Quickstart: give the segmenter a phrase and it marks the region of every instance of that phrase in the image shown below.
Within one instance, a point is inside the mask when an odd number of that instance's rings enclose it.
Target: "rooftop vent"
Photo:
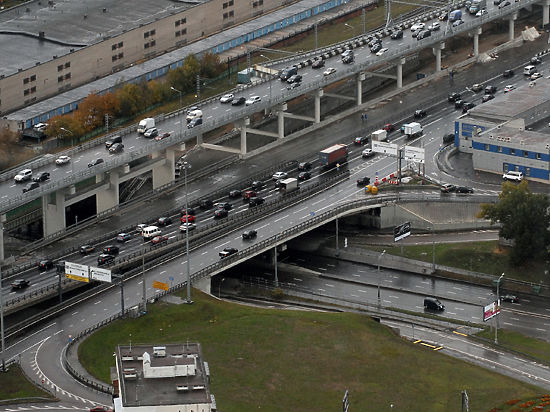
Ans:
[[[189,387],[185,385],[177,385],[176,388],[177,391],[180,392],[188,391],[189,389]]]
[[[153,356],[156,357],[165,357],[166,355],[166,347],[164,346],[156,346],[158,347],[153,347]]]

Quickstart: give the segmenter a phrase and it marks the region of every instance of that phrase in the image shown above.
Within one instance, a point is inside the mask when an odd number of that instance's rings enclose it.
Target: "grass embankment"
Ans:
[[[550,364],[550,343],[546,341],[525,336],[519,333],[507,330],[501,327],[498,331],[498,345],[500,348],[509,349],[530,356],[547,364]],[[487,328],[487,329],[477,334],[479,336],[492,341],[494,340],[494,329]]]
[[[273,411],[331,411],[339,409],[344,392],[349,389],[354,411],[387,411],[392,403],[398,410],[417,411],[443,411],[460,410],[460,392],[467,389],[473,410],[485,411],[510,399],[533,397],[541,393],[537,388],[413,344],[398,337],[387,328],[363,315],[348,313],[328,313],[276,310],[242,306],[217,300],[195,291],[195,304],[190,306],[159,303],[151,306],[148,314],[142,318],[116,322],[92,335],[80,345],[79,355],[84,366],[94,375],[105,382],[109,381],[109,367],[114,365],[113,352],[117,344],[142,343],[180,343],[188,341],[200,341],[205,360],[209,362],[212,379],[211,391],[215,394],[219,407],[225,411],[247,411],[259,409]]]
[[[9,371],[5,373],[0,373],[0,399],[5,401],[14,400],[25,398],[48,398],[53,399],[53,397],[48,393],[40,389],[27,380],[26,376],[22,372],[18,365],[10,366]]]

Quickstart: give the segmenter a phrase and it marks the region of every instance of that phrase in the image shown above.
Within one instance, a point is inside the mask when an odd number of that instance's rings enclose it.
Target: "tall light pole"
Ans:
[[[499,313],[500,313],[500,306],[499,287],[500,283],[505,274],[503,273],[502,273],[497,282],[497,304]],[[499,315],[498,313],[496,316],[495,336],[494,344],[498,344],[498,336],[499,318],[498,320]]]
[[[171,86],[170,89],[178,93],[179,95],[179,106],[181,112],[182,110],[182,92],[179,90]],[[183,117],[180,121],[180,135],[184,134],[183,133]],[[183,115],[183,111],[181,114]]]
[[[225,282],[225,278],[222,278],[219,284],[218,297],[221,298],[221,285],[223,282],[224,280]]]
[[[186,257],[187,263],[186,261],[187,275],[187,298],[185,303],[192,304],[193,302],[191,299],[191,284],[190,269],[189,246],[189,219],[186,219],[187,226],[186,235]],[[185,160],[183,164],[184,168],[184,174],[185,196],[185,204],[186,216],[188,216],[188,197],[187,174],[187,169],[191,167]]]
[[[378,264],[377,268],[378,276],[378,286],[377,293],[378,303],[380,304],[380,265],[380,261],[382,257],[386,252],[386,250],[383,250],[381,254],[378,257]]]
[[[61,127],[60,126],[60,130],[62,130],[66,132],[70,133],[71,137],[71,146],[73,146],[74,145],[74,141],[73,136],[74,138],[74,133],[71,131],[65,128]]]
[[[355,30],[353,26],[347,23],[344,23],[345,27],[346,25],[347,27],[352,29],[352,32],[353,36],[351,37],[355,37]]]
[[[269,75],[269,96],[270,102],[272,99],[272,77],[270,73]],[[268,60],[269,61],[271,61],[271,59],[266,56],[262,54],[260,54],[260,57],[262,57]]]

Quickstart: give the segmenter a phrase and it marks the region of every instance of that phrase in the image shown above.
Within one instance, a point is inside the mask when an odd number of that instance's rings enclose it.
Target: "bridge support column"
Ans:
[[[241,154],[243,155],[247,153],[247,141],[246,136],[247,138],[246,129],[246,125],[247,127],[250,123],[250,119],[247,117],[243,119],[241,119],[240,134],[241,132]]]
[[[402,76],[402,72],[403,64],[405,64],[406,59],[404,58],[400,58],[398,61],[396,66],[397,70],[396,76],[397,84],[397,88],[399,89],[403,87],[403,82],[402,84],[403,79]]]
[[[550,22],[550,0],[545,0],[541,2],[541,4],[543,13],[542,22],[543,27],[549,24]]]
[[[482,29],[483,28],[479,27],[472,33],[473,37],[473,49],[474,57],[478,57],[479,55],[479,35],[483,34],[482,33]]]
[[[513,13],[509,18],[508,23],[509,21],[509,41],[513,41],[514,39],[515,20],[517,19],[517,13]]]
[[[209,294],[213,293],[211,291],[211,283],[212,279],[209,275],[199,280],[193,280],[192,283],[192,287],[193,287],[205,293]]]
[[[109,186],[107,189],[100,191],[96,194],[96,208],[98,214],[106,211],[112,208],[117,206],[119,203],[119,179],[120,173],[119,169],[112,169],[108,174],[98,175],[96,177],[96,182],[100,182],[104,180],[109,180]]]
[[[175,180],[175,150],[169,148],[165,150],[164,155],[166,161],[162,164],[154,167],[152,170],[152,186],[153,190],[170,183]],[[152,153],[152,158],[158,158],[161,154],[157,152]]]
[[[284,134],[285,130],[284,129],[284,113],[287,109],[287,105],[283,103],[283,104],[278,105],[277,109],[278,121],[278,126],[277,130],[278,134],[278,139],[282,139],[285,137]]]
[[[42,196],[43,218],[43,232],[45,237],[62,230],[66,227],[65,214],[65,189],[60,189],[53,193]]]
[[[314,108],[315,112],[314,115],[315,123],[320,123],[321,109],[321,96],[322,98],[324,92],[323,89],[319,89],[315,91],[314,98]]]
[[[442,42],[434,47],[433,48],[433,52],[436,58],[436,70],[434,71],[438,72],[441,71],[441,49],[442,51],[445,47],[445,43],[443,42]]]
[[[365,74],[363,73],[358,73],[356,76],[357,88],[356,93],[357,93],[356,97],[357,101],[357,105],[361,105],[362,103],[362,81],[365,80]]]
[[[0,266],[3,261],[4,261],[5,257],[4,248],[4,240],[3,236],[4,232],[4,226],[3,226],[6,221],[6,214],[1,214],[0,217]]]
[[[198,146],[202,144],[203,142],[203,138],[202,134],[198,134],[200,135],[197,135],[196,140],[197,138],[196,143],[197,147]]]

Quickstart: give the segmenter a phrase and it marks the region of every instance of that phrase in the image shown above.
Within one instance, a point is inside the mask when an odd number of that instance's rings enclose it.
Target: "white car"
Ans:
[[[531,80],[535,80],[542,77],[542,74],[538,72],[536,72],[532,74],[530,78]]]
[[[261,97],[256,95],[248,98],[245,102],[246,106],[254,104],[261,101]]]
[[[425,28],[425,24],[423,23],[416,23],[410,28],[412,33],[413,32],[420,30],[423,30]]]
[[[47,123],[39,123],[33,126],[34,130],[41,132],[44,132],[46,129],[48,125]]]
[[[15,182],[23,182],[31,179],[32,177],[32,170],[30,169],[25,169],[18,172],[18,173],[14,178]]]
[[[383,48],[379,50],[376,54],[378,56],[380,56],[384,54],[388,49],[389,48]]]
[[[181,232],[185,232],[194,230],[196,227],[197,226],[193,223],[187,222],[186,223],[182,223],[179,227],[179,229]]]
[[[519,171],[509,171],[503,175],[503,180],[509,181],[515,181],[519,182],[523,180],[523,173]]]
[[[506,85],[504,89],[504,93],[510,92],[511,91],[515,89],[515,86],[513,85]]]
[[[487,14],[487,13],[486,9],[482,9],[480,10],[476,13],[476,17],[480,17]]]
[[[433,22],[428,28],[428,30],[432,31],[436,31],[440,29],[440,23],[438,22]]]
[[[275,181],[286,178],[287,177],[287,173],[283,172],[275,172],[277,173],[273,174],[272,179]]]
[[[58,157],[55,162],[57,166],[58,165],[62,165],[66,164],[70,162],[71,158],[68,156],[63,155],[63,156]]]
[[[330,67],[326,69],[323,73],[324,76],[327,76],[336,72],[336,69],[331,67]]]
[[[375,153],[372,149],[368,148],[362,151],[362,156],[363,158],[367,158],[371,157],[375,155]]]
[[[220,102],[223,103],[230,103],[234,98],[234,94],[226,94],[220,98]]]

